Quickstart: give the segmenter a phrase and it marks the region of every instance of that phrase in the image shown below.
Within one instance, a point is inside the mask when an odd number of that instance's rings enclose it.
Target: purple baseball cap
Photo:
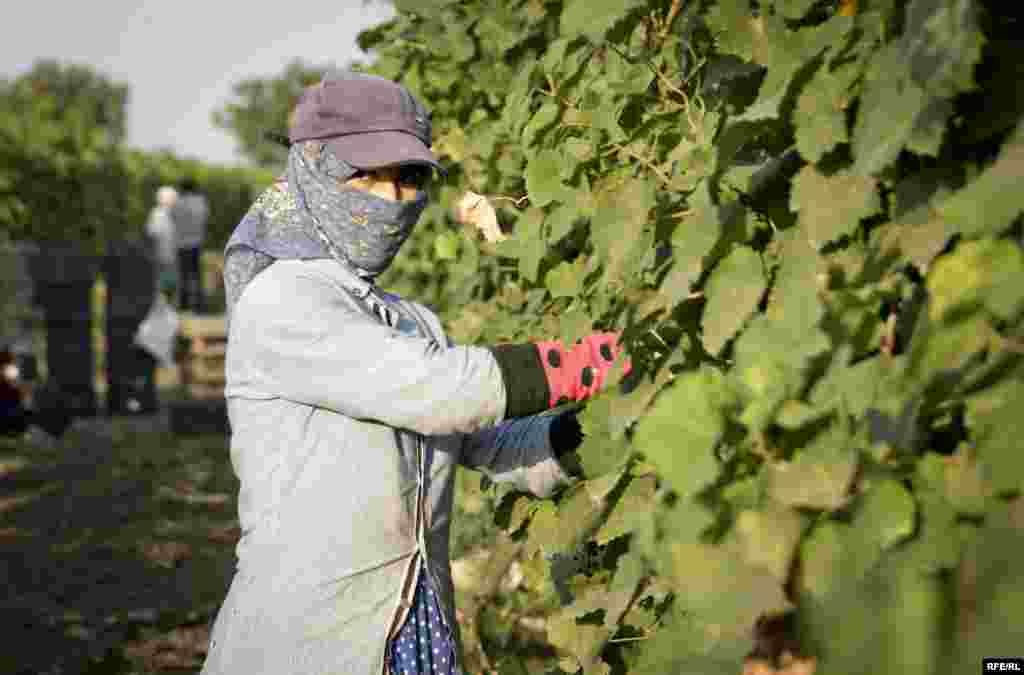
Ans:
[[[342,72],[327,76],[323,81],[306,89],[297,103],[289,133],[291,143],[307,140],[323,139],[339,158],[359,169],[372,169],[390,165],[415,164],[430,166],[445,174],[445,170],[430,150],[432,129],[429,111],[402,85],[380,77],[354,72]]]

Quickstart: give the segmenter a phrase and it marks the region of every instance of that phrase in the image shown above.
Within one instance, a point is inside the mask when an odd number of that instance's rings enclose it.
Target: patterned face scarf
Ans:
[[[362,298],[376,293],[372,281],[388,267],[408,237],[427,204],[427,194],[421,191],[412,202],[393,201],[344,185],[358,170],[334,155],[321,141],[305,141],[291,146],[288,160],[287,183],[280,181],[261,195],[233,233],[225,249],[225,282],[229,314],[246,286],[256,275],[278,259],[312,259],[333,258],[359,276],[365,283],[354,289]]]

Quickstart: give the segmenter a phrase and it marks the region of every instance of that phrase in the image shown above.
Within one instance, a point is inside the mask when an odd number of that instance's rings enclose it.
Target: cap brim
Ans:
[[[414,135],[398,131],[380,131],[338,136],[325,140],[327,144],[337,156],[358,169],[371,169],[404,164],[418,164],[431,166],[443,174],[447,173],[427,146]]]

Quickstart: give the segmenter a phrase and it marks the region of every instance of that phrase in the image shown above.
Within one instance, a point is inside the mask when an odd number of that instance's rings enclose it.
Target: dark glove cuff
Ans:
[[[494,346],[489,348],[498,363],[506,389],[506,418],[522,417],[535,414],[549,408],[550,393],[546,376],[536,347],[531,343],[525,344],[507,344]]]
[[[575,410],[554,417],[549,427],[549,437],[552,448],[557,458],[561,459],[565,455],[578,449],[583,440],[583,436],[581,426],[577,420]]]

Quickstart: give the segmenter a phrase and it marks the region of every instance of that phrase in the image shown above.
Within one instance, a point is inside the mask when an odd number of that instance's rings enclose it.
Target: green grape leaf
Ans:
[[[817,0],[781,0],[778,6],[780,12],[788,19],[795,20],[802,19],[808,13]]]
[[[984,466],[978,462],[969,445],[965,443],[960,445],[954,455],[946,456],[928,452],[918,463],[917,469],[919,474],[929,487],[943,496],[957,513],[972,516],[981,516],[985,514],[992,490],[985,476]]]
[[[817,257],[804,240],[784,234],[782,261],[778,269],[765,315],[755,316],[736,340],[733,351],[734,366],[731,374],[742,384],[746,405],[740,421],[753,430],[764,430],[787,401],[799,396],[804,387],[808,366],[812,359],[828,350],[832,344],[819,326],[824,310],[817,293]],[[815,410],[807,413],[812,417],[821,415],[823,411]]]
[[[609,396],[603,396],[591,401],[585,410],[578,416],[584,436],[583,441],[577,451],[583,471],[588,477],[596,477],[621,467],[629,455],[627,441],[621,437],[613,437],[608,426],[608,420],[611,413],[611,402]]]
[[[643,417],[658,392],[666,386],[672,377],[669,363],[664,365],[653,381],[646,379],[627,394],[609,397],[609,413],[607,421],[607,429],[613,438],[620,438],[624,437],[628,429]]]
[[[545,73],[552,75],[559,75],[565,64],[565,59],[568,48],[573,41],[572,38],[563,37],[553,41],[549,44],[545,53],[541,59],[540,64]]]
[[[737,553],[748,565],[767,570],[781,587],[785,585],[802,532],[803,524],[801,517],[793,510],[772,506],[765,510],[742,510],[737,517],[729,548]]]
[[[890,44],[883,48],[873,57],[865,76],[859,110],[852,137],[852,148],[856,162],[853,170],[855,174],[863,176],[878,173],[892,162],[907,143],[920,113],[927,107],[929,100],[927,94],[916,84],[907,80],[904,54],[897,44]]]
[[[642,5],[638,0],[568,0],[563,8],[560,23],[560,28],[563,36],[570,38],[582,35],[594,42],[600,41],[616,22],[627,15],[630,11]]]
[[[519,272],[520,276],[531,281],[536,281],[540,263],[547,249],[542,233],[542,227],[545,215],[543,211],[537,208],[532,208],[519,218],[516,224],[515,239],[518,244]]]
[[[877,181],[870,177],[858,176],[843,170],[828,176],[822,173],[815,167],[810,165],[803,168],[794,179],[790,203],[792,210],[799,212],[803,234],[811,244],[817,248],[844,235],[853,233],[861,220],[877,213],[882,206],[876,187]]]
[[[748,564],[726,549],[705,544],[673,542],[671,546],[673,565],[672,574],[677,595],[676,601],[684,611],[690,612],[703,628],[705,639],[710,643],[741,644],[748,647],[754,625],[761,616],[778,614],[792,608],[776,578],[769,571]]]
[[[725,424],[723,412],[731,403],[731,394],[722,375],[711,368],[705,367],[678,376],[659,396],[648,413],[637,425],[633,440],[636,448],[658,467],[662,474],[681,495],[688,496],[697,493],[717,479],[720,469],[712,451],[724,431]]]
[[[631,551],[618,559],[610,588],[611,601],[606,608],[605,626],[611,628],[618,626],[628,607],[629,601],[642,580],[646,573],[646,567],[641,557],[636,552]],[[651,514],[648,509],[647,517],[651,521]],[[620,602],[624,597],[627,602]]]
[[[548,216],[547,223],[550,229],[548,236],[548,241],[553,244],[559,241],[571,232],[573,226],[580,217],[580,207],[572,203],[567,203],[559,206]]]
[[[561,522],[557,508],[553,503],[543,502],[537,508],[527,528],[528,533],[527,544],[530,553],[540,550],[549,554],[558,553],[563,554],[573,550],[579,533],[576,527],[566,527],[566,523]]]
[[[1024,407],[1024,379],[1018,373],[991,387],[968,398],[966,421],[976,445],[976,453],[985,477],[995,494],[1010,494],[1014,492],[1024,492],[1024,454],[1020,450],[1020,439],[1024,437],[1024,416],[1020,412]]]
[[[600,660],[598,655],[611,634],[607,628],[600,624],[579,624],[571,611],[563,611],[547,619],[547,634],[549,642],[560,650],[571,654],[584,669],[585,675],[589,669],[594,667],[594,663]],[[590,672],[600,673],[600,670],[590,670]]]
[[[1018,562],[1024,554],[1024,500],[1017,498],[990,514],[978,535],[966,548],[964,558],[957,581],[956,596],[971,599],[974,611],[969,614],[970,609],[960,609],[966,620],[961,625],[951,652],[953,657],[949,672],[966,672],[971,668],[976,668],[982,658],[994,654],[1018,654],[1024,634],[1019,618],[1020,608],[1024,602],[1024,569]]]
[[[793,462],[779,462],[771,465],[768,472],[769,490],[772,497],[783,504],[795,507],[819,509],[832,511],[841,508],[847,503],[847,495],[854,478],[857,464],[852,460],[836,460],[829,463],[806,460],[798,460]]]
[[[593,192],[595,199],[595,212],[591,220],[591,239],[605,266],[605,279],[622,281],[631,250],[635,250],[651,237],[651,232],[645,232],[651,210],[655,204],[654,183],[642,178],[614,178],[595,185]]]
[[[938,205],[937,209],[944,221],[957,228],[966,236],[973,237],[998,234],[1007,229],[1024,210],[1024,196],[1019,188],[1020,178],[1024,173],[1024,124],[1021,124],[1002,147],[996,161],[965,187]]]
[[[884,552],[912,536],[915,531],[917,514],[914,500],[900,483],[891,479],[884,479],[869,488],[850,525],[827,520],[816,527],[802,543],[800,587],[802,591],[822,601],[845,591],[860,582],[877,564]]]
[[[900,45],[912,79],[935,97],[949,98],[974,88],[974,69],[982,57],[982,48],[985,40],[980,28],[980,8],[974,0],[914,0],[908,4],[904,34]]]
[[[709,631],[716,638],[715,626],[709,626],[684,608],[674,606],[658,620],[658,630],[642,643],[629,670],[631,675],[664,675],[668,673],[678,673],[682,675],[735,675],[742,666],[744,657],[750,650],[751,642],[747,640],[708,640]]]
[[[690,210],[677,226],[672,236],[672,265],[661,286],[661,290],[665,293],[673,306],[688,298],[693,284],[699,279],[707,259],[721,235],[721,227],[716,206],[712,203],[707,181],[703,181],[690,197]]]
[[[900,482],[890,479],[886,479],[870,486],[855,517],[855,525],[864,543],[870,543],[880,551],[885,551],[913,535],[915,528],[916,506],[912,496]]]
[[[830,410],[841,404],[847,412],[858,418],[864,416],[877,399],[884,371],[881,362],[877,359],[866,359],[851,366],[842,358],[834,358],[825,374],[816,384],[812,391],[811,402],[816,406]]]
[[[438,235],[434,240],[434,250],[437,258],[443,260],[453,260],[457,259],[461,240],[460,236],[453,232],[446,231]]]
[[[796,145],[800,154],[810,162],[815,163],[836,146],[849,141],[845,111],[851,100],[849,90],[858,71],[855,66],[851,65],[832,72],[827,66],[820,68],[798,97],[792,120],[796,128]]]
[[[980,353],[990,347],[992,340],[992,330],[988,320],[983,313],[974,313],[941,322],[925,317],[916,326],[908,361],[911,374],[926,381],[943,373],[955,372],[977,358]]]
[[[859,464],[859,457],[851,448],[853,440],[844,425],[835,422],[819,433],[810,444],[796,453],[792,461],[774,461],[768,464],[766,477],[768,494],[777,502],[786,506],[834,511],[847,505]]]
[[[958,672],[944,669],[949,640],[941,627],[947,619],[950,601],[945,581],[938,575],[922,574],[913,556],[905,552],[896,552],[887,556],[886,562],[862,576],[834,575],[830,596],[822,602],[812,597],[802,604],[798,617],[800,633],[809,643],[819,645],[817,666],[822,673],[925,673]],[[856,542],[844,540],[843,558],[836,561],[840,570],[851,555],[857,557]]]
[[[853,24],[848,17],[837,15],[819,26],[795,31],[787,30],[783,18],[773,15],[763,15],[757,20],[765,36],[767,52],[760,60],[757,53],[752,54],[754,60],[769,67],[758,92],[758,98],[734,121],[739,122],[753,122],[774,119],[779,117],[792,85],[806,65],[824,51],[840,43]]]
[[[815,527],[801,544],[801,572],[799,578],[800,592],[821,599],[827,598],[842,582],[842,565],[844,558],[844,536],[849,527],[832,521],[825,521]]]
[[[931,489],[926,481],[917,481],[915,485],[915,497],[918,502],[918,530],[914,538],[906,544],[911,554],[916,558],[918,568],[927,575],[955,568],[960,561],[962,550],[962,538],[959,532],[958,516],[948,499]],[[919,475],[923,474],[919,463]]]
[[[538,139],[542,132],[553,125],[558,119],[560,111],[559,106],[555,103],[548,102],[542,105],[536,113],[531,118],[524,128],[522,134],[523,147],[528,147],[534,144]]]
[[[767,285],[760,256],[752,249],[738,246],[715,267],[705,287],[705,294],[708,299],[702,319],[702,336],[705,347],[710,354],[720,354],[727,342],[735,336],[756,309]]]
[[[768,50],[763,19],[752,16],[749,3],[742,0],[722,0],[709,8],[707,15],[707,22],[720,53],[734,55],[746,61],[754,60],[763,65],[763,55]],[[755,58],[755,54],[761,57],[760,62]]]
[[[546,279],[546,285],[554,298],[563,297],[574,297],[581,292],[585,275],[585,261],[582,257],[573,262],[562,262],[547,272]]]
[[[928,100],[915,119],[914,125],[907,139],[906,148],[912,152],[933,157],[938,155],[946,132],[948,120],[956,110],[951,100],[933,98]]]
[[[554,201],[565,201],[568,190],[561,180],[560,174],[563,160],[557,151],[552,149],[543,149],[530,159],[526,171],[526,185],[531,203],[534,207],[541,208]]]
[[[612,509],[607,519],[593,538],[600,545],[604,545],[612,540],[630,533],[649,524],[652,510],[655,506],[655,494],[657,486],[656,476],[646,476],[633,479],[626,488]]]
[[[561,340],[566,344],[571,344],[575,343],[577,339],[581,338],[593,331],[593,322],[591,317],[584,311],[578,308],[574,308],[559,315],[559,330],[558,334]]]
[[[533,515],[539,506],[540,502],[533,498],[523,495],[519,495],[514,500],[509,516],[508,524],[506,531],[511,534],[517,532]]]
[[[895,220],[884,224],[873,231],[872,235],[884,253],[904,257],[917,266],[919,270],[926,272],[934,259],[945,247],[949,240],[956,232],[957,228],[941,217],[937,213],[931,206],[927,204],[914,209]]]

